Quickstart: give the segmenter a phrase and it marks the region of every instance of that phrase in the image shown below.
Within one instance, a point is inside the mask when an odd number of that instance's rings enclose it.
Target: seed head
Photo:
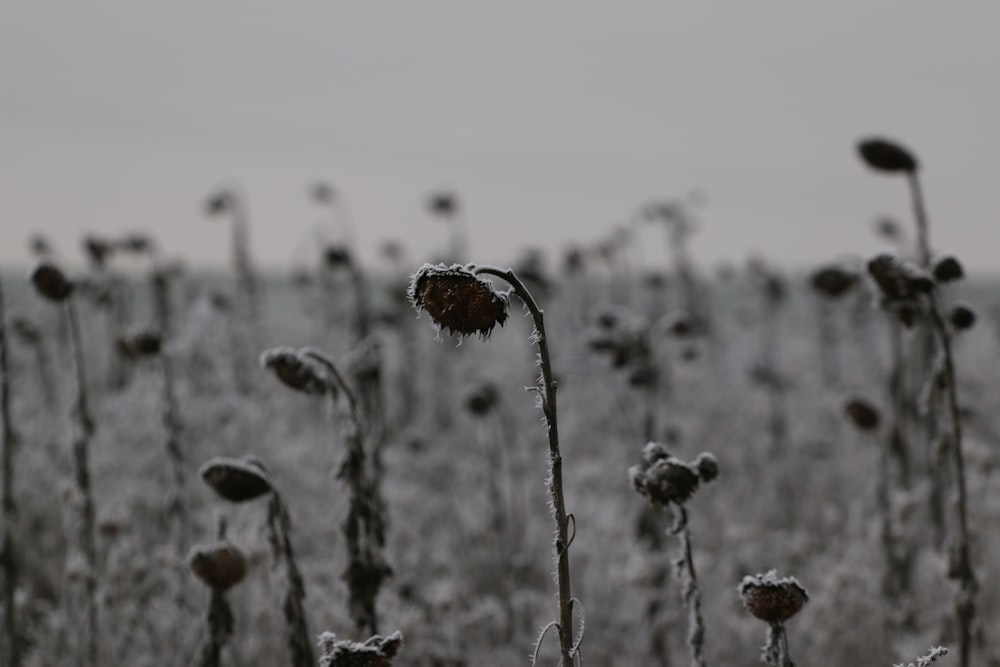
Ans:
[[[429,198],[427,204],[430,212],[435,215],[447,219],[453,217],[458,211],[459,206],[457,198],[455,195],[449,192],[440,192],[432,194]]]
[[[706,483],[713,481],[718,476],[720,471],[718,461],[711,453],[703,452],[696,459],[693,463],[698,472],[701,482]]]
[[[826,266],[814,272],[811,278],[811,284],[814,290],[822,296],[832,299],[836,299],[842,296],[852,288],[858,282],[858,274],[838,266]]]
[[[117,343],[119,351],[124,355],[130,358],[137,358],[157,355],[161,352],[162,344],[162,337],[158,332],[146,330],[140,330],[129,334],[119,337]]]
[[[664,506],[674,503],[681,504],[690,499],[701,481],[708,482],[714,479],[718,474],[718,463],[713,455],[706,453],[701,454],[693,463],[689,464],[671,455],[664,445],[649,441],[643,450],[641,463],[629,468],[629,476],[636,491],[648,499],[651,503]]]
[[[793,577],[778,578],[776,570],[771,570],[765,573],[752,576],[745,576],[737,589],[745,608],[754,616],[769,623],[778,623],[786,621],[797,613],[809,599],[806,589]]]
[[[214,591],[225,592],[243,580],[247,572],[248,566],[247,560],[240,550],[228,542],[223,541],[212,544],[196,546],[192,550],[188,558],[190,566],[195,575]]]
[[[322,395],[331,390],[331,386],[324,379],[319,370],[313,362],[299,354],[297,350],[289,347],[278,347],[269,349],[262,353],[260,360],[262,367],[269,369],[275,374],[282,383],[291,388],[307,394]]]
[[[328,245],[324,252],[324,260],[327,267],[331,269],[344,268],[350,268],[352,265],[352,258],[350,250],[347,246],[341,245]]]
[[[949,320],[955,330],[962,331],[969,329],[975,324],[977,317],[974,311],[970,307],[960,304],[953,307],[949,315]]]
[[[471,389],[466,397],[465,403],[466,407],[473,415],[481,417],[487,414],[494,408],[498,401],[499,397],[496,385],[490,381],[485,381],[478,384]]]
[[[257,459],[248,457],[243,459],[227,458],[213,458],[203,465],[199,473],[203,480],[223,498],[232,502],[242,502],[255,499],[272,491],[272,487],[266,469]]]
[[[857,397],[847,400],[843,407],[846,415],[857,428],[864,431],[874,431],[879,427],[880,419],[880,414],[877,408],[873,404],[862,398]]]
[[[53,264],[44,261],[32,273],[31,280],[34,286],[41,296],[54,302],[63,302],[68,298],[73,289],[73,285],[67,278],[63,272]]]
[[[907,149],[895,142],[881,138],[869,138],[859,142],[857,148],[861,159],[871,168],[877,171],[892,173],[915,173],[919,166],[916,157]]]
[[[335,633],[325,632],[320,635],[319,645],[323,653],[320,659],[320,667],[390,667],[393,659],[397,654],[404,640],[401,632],[397,631],[387,637],[375,635],[364,642],[354,642],[347,640],[337,640]]]
[[[890,300],[905,300],[913,298],[916,294],[925,294],[933,291],[935,284],[932,276],[915,264],[898,258],[888,253],[882,253],[869,261],[867,267],[869,273],[875,281],[883,295]]]
[[[945,257],[936,258],[933,263],[932,272],[935,280],[940,283],[944,283],[956,281],[964,277],[964,270],[960,262],[954,256],[943,256]]]
[[[228,192],[222,191],[209,196],[206,200],[204,206],[205,214],[212,217],[218,216],[230,210],[232,206],[232,195]]]
[[[423,309],[429,314],[437,327],[465,336],[477,334],[484,339],[488,337],[496,325],[502,326],[507,318],[508,297],[506,293],[497,292],[491,282],[478,277],[470,270],[457,264],[450,266],[425,264],[413,277],[407,293],[408,298],[416,309]]]

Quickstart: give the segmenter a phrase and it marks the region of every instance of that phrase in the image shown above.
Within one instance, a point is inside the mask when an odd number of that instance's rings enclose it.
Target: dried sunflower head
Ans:
[[[859,142],[857,146],[860,157],[869,167],[875,170],[890,173],[897,173],[902,172],[911,173],[916,172],[919,167],[917,159],[910,151],[899,144],[882,138],[869,138]]]
[[[259,461],[253,458],[238,459],[221,457],[212,459],[203,465],[199,473],[203,480],[220,496],[232,502],[242,502],[255,499],[272,491],[267,471]]]
[[[765,573],[744,577],[737,590],[746,609],[755,617],[770,623],[778,623],[786,621],[797,613],[809,599],[806,589],[793,577],[778,577],[776,570],[771,570]]]
[[[247,572],[248,566],[247,559],[240,550],[230,543],[224,541],[213,544],[197,546],[193,548],[188,560],[193,573],[214,591],[225,592],[243,580]]]
[[[502,326],[508,317],[507,310],[509,299],[506,293],[498,292],[489,281],[481,278],[467,268],[457,264],[450,266],[425,264],[412,278],[407,294],[410,301],[416,309],[427,311],[437,327],[462,336],[477,334],[482,338],[487,338],[497,324]]]
[[[272,371],[282,383],[291,388],[307,394],[323,395],[332,387],[326,382],[313,362],[302,357],[295,349],[288,347],[275,347],[262,353],[260,360],[262,366]]]
[[[73,289],[73,284],[57,266],[48,262],[43,262],[34,271],[31,276],[32,283],[41,296],[51,301],[62,302],[68,298]]]

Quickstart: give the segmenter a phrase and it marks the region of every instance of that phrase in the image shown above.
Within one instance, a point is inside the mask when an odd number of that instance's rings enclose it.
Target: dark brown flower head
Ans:
[[[477,384],[466,394],[465,405],[469,412],[476,416],[483,416],[489,413],[497,405],[499,398],[499,394],[496,385],[488,380]]]
[[[857,146],[860,157],[869,167],[875,170],[890,173],[915,173],[919,167],[916,157],[907,149],[895,142],[881,138],[871,138],[860,141]]]
[[[949,321],[955,330],[962,331],[969,329],[975,324],[977,317],[974,311],[970,307],[960,304],[953,307],[949,315]]]
[[[210,196],[205,200],[204,208],[206,215],[213,216],[217,216],[229,211],[232,207],[232,196],[229,192],[221,191]]]
[[[935,280],[939,283],[944,283],[956,281],[964,277],[964,270],[960,262],[954,256],[945,256],[936,259],[933,263],[932,272]]]
[[[97,269],[101,269],[105,267],[107,260],[115,248],[114,243],[108,240],[91,235],[84,237],[82,244],[86,255],[92,266]]]
[[[33,234],[29,239],[29,249],[32,255],[38,258],[44,258],[50,256],[52,253],[52,248],[51,244],[47,238],[40,234]]]
[[[699,477],[702,483],[707,483],[712,481],[718,477],[720,471],[718,461],[712,453],[702,452],[692,464],[697,469]]]
[[[459,204],[456,196],[449,192],[439,192],[431,195],[428,200],[428,208],[431,213],[442,218],[448,219],[456,215],[458,211]]]
[[[352,256],[349,248],[347,246],[339,245],[328,245],[324,252],[324,261],[326,266],[331,269],[348,268],[352,267]]]
[[[771,570],[765,573],[744,577],[737,589],[745,608],[755,617],[769,623],[781,623],[793,617],[809,599],[806,589],[793,577],[778,578],[776,570]]]
[[[827,266],[819,269],[812,274],[810,284],[816,292],[822,296],[831,299],[836,299],[844,295],[857,283],[859,278],[858,274],[838,266]]]
[[[315,183],[310,189],[309,192],[311,198],[318,203],[323,204],[330,204],[334,202],[336,194],[335,188],[330,184],[322,182]]]
[[[323,654],[319,660],[320,667],[391,667],[392,661],[398,653],[403,643],[403,637],[401,632],[397,631],[387,637],[375,635],[364,642],[354,642],[346,640],[337,640],[335,633],[325,632],[321,634],[319,644]]]
[[[22,342],[28,345],[38,345],[42,339],[42,335],[38,326],[33,322],[23,317],[14,317],[11,322],[13,334]]]
[[[158,332],[147,330],[139,330],[120,337],[117,340],[119,351],[125,356],[131,358],[137,358],[157,355],[161,352],[162,344],[162,337]]]
[[[139,233],[132,233],[124,236],[115,243],[115,247],[122,251],[134,254],[144,254],[152,251],[154,245],[152,240],[149,236]]]
[[[877,408],[871,402],[859,397],[855,397],[847,400],[844,405],[845,414],[856,427],[864,431],[873,431],[879,428],[880,420],[880,414]]]
[[[196,546],[192,550],[188,558],[191,569],[199,579],[212,589],[218,592],[225,592],[243,580],[247,572],[248,566],[247,560],[240,550],[228,542],[223,541],[212,544]]]
[[[262,353],[260,360],[261,366],[272,371],[282,383],[291,388],[307,394],[322,395],[331,390],[331,386],[324,378],[315,363],[299,354],[297,350],[289,347],[278,347],[269,349]]]
[[[886,217],[882,217],[877,219],[874,223],[876,234],[884,239],[891,241],[897,241],[902,235],[901,229],[899,223],[892,219]]]
[[[925,271],[911,262],[905,261],[887,253],[882,253],[868,262],[867,268],[869,273],[876,283],[884,297],[890,300],[904,300],[911,299],[916,295],[933,291],[935,284],[933,278]]]
[[[425,264],[413,277],[407,293],[408,298],[416,309],[427,311],[437,327],[462,336],[477,334],[482,338],[487,338],[497,324],[502,326],[508,317],[507,308],[509,302],[507,294],[496,291],[491,282],[480,278],[468,269],[457,264],[450,266]]]
[[[642,463],[629,468],[629,476],[635,490],[656,505],[666,506],[672,503],[682,504],[691,498],[698,487],[701,477],[698,463],[689,464],[669,454],[668,450],[660,443],[650,442],[644,447]],[[706,466],[706,473],[711,478],[713,457],[711,461],[707,459],[700,459],[702,465]],[[714,471],[717,473],[717,462]]]
[[[53,264],[44,261],[32,273],[31,280],[35,288],[41,296],[55,302],[63,302],[68,298],[73,289],[73,285],[61,270]]]
[[[255,499],[272,491],[267,471],[257,460],[249,457],[242,459],[220,457],[212,459],[203,465],[199,472],[202,479],[222,497],[232,502],[242,502]]]

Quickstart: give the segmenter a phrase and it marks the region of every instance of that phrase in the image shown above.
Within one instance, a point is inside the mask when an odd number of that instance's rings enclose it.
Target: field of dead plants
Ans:
[[[430,199],[430,210],[455,230],[451,256],[476,265],[426,264],[392,244],[379,266],[361,266],[348,245],[318,247],[313,262],[288,275],[264,274],[253,267],[244,202],[233,192],[221,192],[205,208],[234,229],[233,270],[213,275],[188,273],[166,262],[151,237],[87,238],[78,263],[77,240],[35,238],[23,272],[3,272],[3,665],[408,665],[434,667],[576,663],[590,665],[883,665],[941,658],[944,664],[1000,665],[998,566],[1000,506],[992,473],[1000,459],[1000,327],[996,286],[963,274],[959,259],[928,251],[922,208],[916,225],[883,221],[871,236],[871,254],[792,274],[760,258],[719,272],[700,267],[686,248],[693,222],[684,203],[645,206],[636,224],[663,224],[672,252],[671,264],[652,270],[628,264],[628,233],[545,260],[536,254],[498,268],[465,256],[460,200],[445,192]],[[901,146],[875,142],[860,150],[870,167],[917,183],[918,166]]]

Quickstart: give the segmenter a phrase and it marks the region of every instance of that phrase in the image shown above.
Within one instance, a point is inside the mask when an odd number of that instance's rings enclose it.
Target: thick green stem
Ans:
[[[555,526],[555,541],[554,545],[557,568],[557,578],[559,605],[559,619],[558,624],[562,664],[570,667],[579,647],[575,644],[573,626],[573,602],[570,576],[569,547],[573,537],[569,530],[569,516],[566,512],[562,474],[562,456],[560,452],[557,419],[556,383],[553,372],[544,322],[543,313],[527,289],[512,271],[486,266],[478,266],[473,269],[476,274],[487,274],[497,276],[508,282],[530,312],[535,329],[533,339],[538,346],[541,375],[537,388],[541,401],[541,407],[547,428],[550,464],[548,487]]]

